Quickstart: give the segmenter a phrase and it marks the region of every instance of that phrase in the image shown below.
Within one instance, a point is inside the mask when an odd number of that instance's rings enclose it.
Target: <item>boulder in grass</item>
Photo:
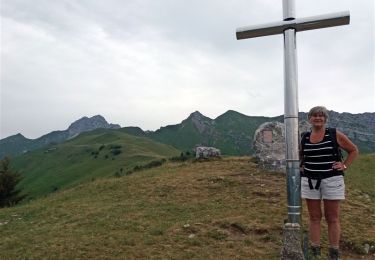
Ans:
[[[219,149],[212,147],[197,146],[195,150],[196,154],[196,158],[203,158],[218,157],[222,154],[221,153]]]
[[[260,167],[267,170],[278,172],[286,172],[285,155],[286,151],[285,138],[285,124],[278,122],[266,122],[259,126],[254,135],[253,143],[253,147],[255,152],[255,158]],[[302,120],[299,124],[299,132],[301,133],[309,130],[309,125],[306,121]]]

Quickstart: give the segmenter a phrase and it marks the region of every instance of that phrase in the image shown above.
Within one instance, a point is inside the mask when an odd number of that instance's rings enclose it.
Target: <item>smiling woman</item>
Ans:
[[[330,245],[329,254],[329,259],[338,259],[339,255],[340,225],[339,219],[340,213],[340,201],[345,199],[345,185],[343,176],[345,171],[358,154],[358,148],[349,140],[347,136],[333,128],[326,128],[326,124],[328,119],[328,113],[326,108],[322,106],[318,106],[311,109],[308,115],[308,119],[311,126],[311,131],[303,134],[301,142],[301,157],[303,162],[301,176],[301,195],[306,201],[309,214],[309,229],[311,245],[311,252],[315,257],[320,256],[320,240],[322,211],[321,206],[321,200],[323,200],[324,206],[324,215],[328,225],[328,236]],[[343,163],[340,148],[344,149],[348,155]]]

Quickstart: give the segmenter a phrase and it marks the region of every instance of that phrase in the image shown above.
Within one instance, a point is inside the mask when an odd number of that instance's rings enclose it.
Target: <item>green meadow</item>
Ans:
[[[12,159],[13,168],[18,170],[24,177],[19,186],[22,191],[27,195],[29,200],[41,197],[57,191],[63,189],[100,178],[125,175],[135,167],[139,165],[143,165],[154,160],[159,160],[163,158],[180,155],[180,151],[170,146],[156,142],[144,137],[137,137],[126,133],[120,130],[105,130],[100,129],[90,132],[84,133],[69,141],[59,144],[52,144],[43,148]]]
[[[74,155],[70,160],[76,162],[75,174],[84,176],[78,181],[70,182],[46,196],[9,208],[0,209],[0,259],[278,259],[282,245],[282,234],[283,222],[286,215],[286,192],[284,175],[260,170],[250,157],[225,157],[217,160],[176,162],[168,161],[160,166],[121,175],[113,175],[118,168],[149,162],[145,160],[133,162],[125,156],[151,156],[148,160],[161,157],[159,149],[152,155],[153,143],[149,148],[132,155],[130,142],[123,142],[123,152],[112,159],[103,157],[108,151],[99,153],[98,159],[91,158],[91,150],[97,151],[101,145],[108,146],[115,139],[97,134],[84,136],[97,140],[97,145],[86,147],[83,139],[64,144],[50,154],[38,151],[40,157],[60,153],[64,156],[63,149],[69,149]],[[373,259],[375,242],[375,196],[374,192],[375,182],[375,154],[360,155],[346,174],[347,199],[342,205],[342,239],[343,259]],[[45,170],[54,168],[56,158],[37,162],[43,166]],[[323,228],[323,254],[327,253],[326,224]],[[109,165],[98,172],[93,171],[95,165],[102,161]],[[165,157],[176,154],[175,150],[165,147]],[[305,230],[307,221],[306,209],[304,206],[302,222]],[[73,166],[61,159],[61,169]],[[370,245],[370,253],[365,255],[364,244]],[[32,185],[41,185],[44,180]]]

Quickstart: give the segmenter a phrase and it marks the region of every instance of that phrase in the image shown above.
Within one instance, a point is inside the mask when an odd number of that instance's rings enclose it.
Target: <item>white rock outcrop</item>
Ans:
[[[221,154],[220,150],[216,148],[212,147],[197,146],[195,149],[196,154],[196,158],[204,158],[215,157],[219,157]]]

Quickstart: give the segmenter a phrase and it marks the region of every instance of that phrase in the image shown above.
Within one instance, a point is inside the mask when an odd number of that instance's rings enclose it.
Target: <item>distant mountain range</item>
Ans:
[[[255,131],[261,123],[274,121],[283,122],[284,120],[283,116],[272,117],[252,116],[248,116],[234,111],[230,110],[214,119],[206,117],[197,111],[193,113],[186,119],[179,124],[163,127],[154,132],[143,133],[149,137],[160,142],[168,144],[182,150],[187,150],[193,148],[198,144],[213,146],[220,149],[222,154],[231,155],[253,155],[253,149],[252,144]],[[347,135],[352,141],[358,145],[362,153],[375,152],[375,113],[352,114],[348,113],[340,113],[333,111],[329,111],[329,117],[328,126],[337,128]],[[298,117],[301,122],[307,119],[307,113],[301,112]]]
[[[252,142],[255,131],[259,125],[265,122],[276,121],[283,122],[283,116],[272,117],[254,116],[248,116],[234,111],[230,110],[214,119],[208,118],[197,111],[193,113],[179,124],[166,126],[154,131],[144,131],[138,127],[127,127],[121,128],[120,125],[113,124],[109,124],[102,116],[98,115],[90,118],[84,117],[76,121],[69,126],[67,130],[61,131],[54,131],[36,139],[27,139],[21,134],[14,135],[0,140],[0,158],[6,155],[10,155],[14,156],[34,150],[53,143],[60,143],[73,138],[83,132],[91,131],[98,128],[107,129],[120,129],[129,134],[150,138],[159,142],[171,145],[183,151],[191,150],[197,145],[213,146],[220,149],[222,154],[231,155],[250,155],[253,153]],[[375,152],[375,113],[364,113],[360,114],[340,113],[333,111],[329,111],[329,126],[337,128],[350,137],[360,148],[361,152]],[[299,115],[300,121],[306,120],[307,114],[302,111]]]
[[[115,124],[109,124],[101,115],[97,115],[90,118],[84,117],[72,123],[66,130],[60,131],[54,131],[40,137],[36,139],[31,139],[25,138],[21,133],[0,140],[0,159],[6,155],[17,155],[43,147],[52,143],[60,143],[71,139],[75,137],[81,133],[91,131],[99,128],[108,129],[118,129],[122,126]]]

